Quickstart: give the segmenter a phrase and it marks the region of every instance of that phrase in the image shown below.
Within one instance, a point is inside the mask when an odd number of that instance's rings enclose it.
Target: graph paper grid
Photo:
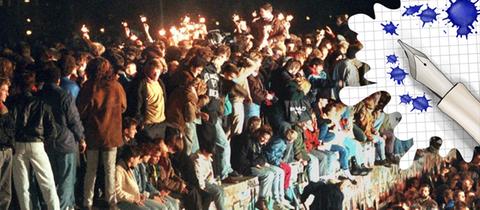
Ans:
[[[430,136],[440,136],[443,140],[443,145],[440,151],[440,155],[445,155],[453,148],[458,149],[467,162],[471,160],[473,153],[473,148],[478,145],[472,137],[461,127],[438,109],[436,105],[440,100],[425,87],[408,75],[404,81],[404,85],[399,85],[390,78],[389,72],[398,65],[408,73],[408,62],[405,55],[397,42],[398,38],[428,55],[443,72],[452,83],[463,82],[478,100],[480,93],[480,35],[476,33],[471,34],[466,38],[456,37],[456,30],[444,19],[447,15],[445,11],[450,4],[448,0],[432,0],[430,1],[403,1],[401,8],[394,10],[389,9],[378,4],[374,5],[376,18],[372,19],[365,15],[355,15],[349,19],[349,25],[351,29],[359,34],[358,38],[364,47],[357,55],[358,59],[370,65],[371,69],[365,76],[368,80],[376,82],[376,84],[359,87],[345,87],[340,94],[342,100],[345,104],[354,105],[372,93],[383,90],[387,92],[393,97],[385,109],[385,113],[398,112],[402,114],[402,119],[395,129],[395,135],[400,139],[414,138],[414,146],[402,159],[400,166],[404,168],[408,167],[413,160],[416,149],[428,147]],[[440,13],[434,23],[427,23],[422,27],[423,23],[418,16],[401,16],[406,10],[404,6],[419,5],[424,5],[420,11],[425,10],[427,3],[430,8],[437,8],[435,12]],[[412,105],[400,104],[400,95],[409,93],[413,98],[424,95],[431,100],[432,107],[425,112],[411,111]],[[386,34],[382,25],[391,22],[398,24],[397,35]],[[392,54],[399,56],[399,62],[395,64],[387,63],[387,56]],[[480,24],[476,21],[475,28],[480,28]]]

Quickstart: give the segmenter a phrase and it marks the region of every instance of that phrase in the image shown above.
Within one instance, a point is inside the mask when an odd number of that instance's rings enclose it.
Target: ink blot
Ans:
[[[465,36],[468,40],[468,36],[472,31],[473,27],[473,23],[477,21],[478,16],[480,13],[475,4],[479,1],[471,2],[471,0],[457,0],[454,2],[451,0],[449,0],[451,4],[449,8],[446,11],[448,15],[446,19],[447,19],[452,23],[454,27],[458,28],[457,31],[457,37],[460,36],[460,37]]]
[[[396,31],[397,27],[398,29],[398,24],[396,25],[395,26],[391,20],[390,23],[386,24],[380,24],[383,26],[383,30],[387,33],[385,34],[389,34],[393,35],[394,34],[399,35]]]
[[[418,110],[422,112],[427,110],[428,107],[432,107],[429,105],[429,101],[432,101],[426,98],[425,94],[421,97],[417,97],[411,101],[413,102],[412,103],[413,107],[411,111],[416,110]]]
[[[393,79],[398,85],[403,84],[403,81],[408,73],[404,72],[406,71],[402,69],[398,66],[394,68],[392,67],[391,66],[392,71],[388,73],[391,76],[390,79]]]
[[[439,15],[440,14],[435,12],[436,8],[430,8],[427,4],[427,8],[422,11],[418,16],[420,17],[420,19],[423,23],[422,27],[424,27],[426,23],[432,23],[437,20],[437,15]]]
[[[394,54],[386,56],[387,58],[387,63],[391,63],[394,64],[398,62],[398,56],[397,56]]]
[[[401,15],[403,16],[412,16],[418,12],[421,8],[424,5],[417,5],[413,6],[405,7],[406,11]]]
[[[412,100],[412,98],[408,93],[400,96],[400,102],[401,100],[400,104],[404,103],[405,104],[409,104]]]

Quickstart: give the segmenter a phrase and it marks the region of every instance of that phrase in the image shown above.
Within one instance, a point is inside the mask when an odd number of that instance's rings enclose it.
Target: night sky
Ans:
[[[172,23],[176,23],[178,19],[186,14],[193,16],[200,14],[206,17],[210,24],[210,29],[214,27],[214,22],[219,20],[221,29],[232,30],[231,16],[235,13],[243,17],[251,17],[251,12],[255,10],[266,1],[246,0],[79,0],[30,0],[30,3],[26,3],[22,0],[0,0],[4,4],[0,4],[0,38],[3,43],[7,39],[24,38],[17,34],[23,34],[27,28],[32,30],[36,36],[49,36],[60,40],[71,35],[72,31],[77,31],[83,23],[94,29],[98,29],[102,27],[114,34],[121,30],[120,21],[127,20],[134,28],[140,14],[146,15],[152,28],[155,29],[163,23],[167,26]],[[274,8],[274,13],[281,12],[294,15],[295,18],[292,23],[292,32],[312,32],[314,28],[330,22],[332,16],[344,13],[350,14],[363,13],[374,17],[373,8],[373,3],[380,3],[392,9],[400,7],[400,0],[270,0]],[[26,18],[33,19],[30,23],[25,22]],[[306,15],[310,17],[310,21],[305,20]]]

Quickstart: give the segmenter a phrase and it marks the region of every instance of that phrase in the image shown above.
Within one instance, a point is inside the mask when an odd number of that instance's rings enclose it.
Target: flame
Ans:
[[[135,41],[139,38],[135,35],[133,33],[130,37],[130,39],[133,41]]]
[[[287,15],[286,20],[290,22],[292,20],[293,20],[294,17],[291,15]]]
[[[166,34],[166,30],[165,29],[161,29],[160,31],[159,29],[159,35],[161,36],[165,36]]]
[[[277,16],[278,20],[284,20],[285,18],[286,17],[282,14],[284,13],[279,13]]]
[[[128,23],[124,21],[123,20],[122,24],[124,27],[128,27]]]
[[[145,16],[141,15],[140,18],[141,22],[144,23],[148,20],[147,19]]]
[[[103,33],[105,32],[105,29],[104,28],[100,28],[100,32]]]
[[[81,30],[83,33],[88,33],[89,31],[89,29],[85,26],[87,25],[83,24]]]
[[[200,23],[205,23],[206,21],[207,20],[203,17],[200,17],[199,20]]]

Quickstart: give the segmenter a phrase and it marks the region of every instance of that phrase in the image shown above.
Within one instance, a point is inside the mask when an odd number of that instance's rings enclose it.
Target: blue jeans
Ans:
[[[320,171],[319,162],[318,158],[311,154],[308,154],[309,158],[310,156],[310,160],[308,163],[307,167],[307,171],[308,177],[310,182],[318,182],[320,177],[319,173]]]
[[[197,134],[196,129],[196,123],[194,122],[188,122],[186,123],[185,136],[185,150],[188,156],[189,155],[195,153],[198,149],[199,151],[199,143]]]
[[[75,198],[74,191],[75,193],[76,171],[77,171],[76,164],[76,152],[68,153],[60,153],[55,151],[51,151],[48,155],[51,163],[54,176],[55,183],[57,187],[57,193],[59,197],[60,201],[60,209],[69,209],[75,206]]]
[[[401,157],[402,156],[412,147],[413,143],[413,139],[403,140],[401,140],[395,137],[394,142],[394,154],[397,155]]]
[[[229,176],[227,175],[233,171],[230,161],[231,155],[231,149],[230,144],[227,139],[227,137],[222,127],[222,122],[220,118],[216,122],[215,126],[216,134],[216,148],[214,156],[214,168],[216,176],[220,176],[222,180],[223,179]]]
[[[342,170],[345,170],[349,168],[348,165],[348,155],[347,151],[344,146],[337,145],[333,144],[335,145],[331,145],[331,147],[330,151],[334,152],[338,152],[340,157],[339,158],[340,166]]]
[[[264,199],[271,196],[272,195],[273,183],[275,179],[275,173],[267,167],[258,168],[256,167],[251,167],[252,174],[253,176],[257,176],[259,181],[259,197]]]
[[[379,136],[375,135],[374,137],[375,149],[375,160],[384,160],[386,159],[385,150],[385,140]]]
[[[273,198],[276,201],[280,201],[284,199],[285,195],[284,185],[285,177],[285,173],[282,168],[273,165],[268,168],[275,174],[275,178],[273,182],[272,190]]]
[[[333,164],[335,160],[335,155],[333,152],[327,151],[313,150],[309,153],[314,156],[318,159],[319,165],[319,176],[323,176],[330,175],[334,174],[334,171]]]
[[[215,184],[207,183],[206,182],[205,191],[206,191],[211,195],[212,195],[215,206],[217,210],[226,210],[225,205],[225,195],[223,189],[221,188],[222,187]]]
[[[248,104],[250,105],[246,105],[246,109],[245,114],[246,112],[245,120],[248,121],[248,119],[255,116],[256,117],[260,117],[260,105],[253,103]]]
[[[343,143],[348,152],[348,156],[347,159],[354,157],[356,158],[358,164],[360,165],[365,163],[365,159],[363,151],[363,148],[360,142],[355,140],[351,138],[345,138],[344,142]]]

